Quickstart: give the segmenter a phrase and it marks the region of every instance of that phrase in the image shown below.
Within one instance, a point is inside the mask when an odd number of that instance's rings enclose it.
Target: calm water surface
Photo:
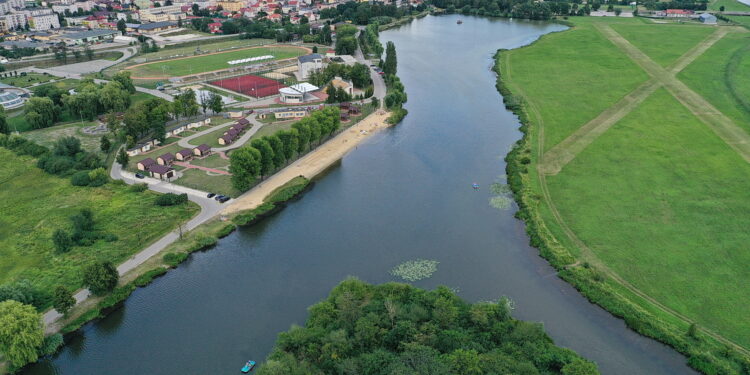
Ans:
[[[383,41],[394,41],[398,50],[399,74],[407,89],[409,114],[403,123],[371,138],[320,179],[305,197],[261,224],[235,232],[208,252],[200,253],[147,288],[137,290],[122,308],[103,320],[86,326],[83,335],[71,340],[55,358],[38,363],[27,370],[25,374],[235,374],[247,359],[263,360],[270,351],[278,333],[305,321],[307,307],[325,297],[331,288],[350,274],[373,284],[393,280],[388,271],[403,261],[419,258],[439,260],[439,268],[432,278],[415,283],[418,287],[433,288],[440,284],[459,289],[461,296],[469,301],[488,300],[508,295],[516,302],[516,318],[542,322],[557,344],[568,347],[597,362],[604,374],[692,374],[678,353],[628,330],[623,323],[591,304],[561,280],[528,243],[522,223],[513,218],[512,210],[500,211],[489,206],[489,185],[505,172],[503,158],[512,143],[520,137],[517,119],[503,108],[490,69],[494,52],[499,48],[514,48],[531,42],[543,34],[564,29],[558,25],[465,17],[463,25],[456,25],[457,16],[429,17],[381,34]],[[473,181],[482,185],[478,192],[471,188]]]

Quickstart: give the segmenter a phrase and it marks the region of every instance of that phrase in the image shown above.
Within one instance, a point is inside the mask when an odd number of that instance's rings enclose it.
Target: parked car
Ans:
[[[208,193],[207,196],[207,198],[211,198],[215,196],[217,194],[213,193]]]
[[[230,197],[226,196],[225,196],[219,200],[220,203],[224,203],[231,199]]]
[[[141,179],[145,178],[145,176],[144,175],[140,173],[136,173],[135,176],[136,178]]]
[[[251,109],[247,111],[248,114],[252,114],[255,112],[253,111],[255,110]]]
[[[384,75],[385,73],[382,71],[378,71],[379,76],[380,75]]]
[[[222,195],[217,195],[213,198],[217,201],[219,201],[223,198],[225,197]]]

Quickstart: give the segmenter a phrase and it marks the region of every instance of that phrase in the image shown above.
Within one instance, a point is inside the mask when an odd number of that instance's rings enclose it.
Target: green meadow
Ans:
[[[73,187],[68,178],[61,178],[47,174],[35,166],[35,160],[25,156],[21,157],[0,147],[0,182],[3,187],[0,191],[0,226],[0,284],[28,278],[35,286],[50,293],[56,285],[64,285],[74,290],[81,286],[81,271],[87,265],[97,261],[111,261],[116,264],[122,262],[197,213],[199,208],[192,203],[183,206],[161,207],[154,204],[157,194],[150,192],[133,192],[128,187],[113,183],[109,183],[101,187]],[[117,240],[113,242],[97,241],[91,246],[84,247],[76,246],[66,254],[56,254],[51,238],[54,231],[58,229],[70,230],[71,224],[69,218],[82,208],[89,208],[93,211],[96,231],[117,236]]]
[[[522,215],[533,223],[534,240],[541,237],[554,254],[571,254],[581,262],[569,261],[582,270],[567,274],[566,279],[577,284],[588,297],[622,317],[628,304],[638,306],[640,317],[627,316],[626,321],[638,327],[651,326],[639,331],[675,346],[685,354],[706,353],[699,361],[691,357],[691,366],[707,373],[735,373],[739,366],[735,358],[721,353],[727,341],[750,349],[750,322],[744,317],[750,308],[750,298],[742,286],[750,283],[750,252],[746,245],[750,240],[750,191],[745,184],[750,178],[750,164],[691,112],[702,108],[687,108],[664,88],[658,88],[590,143],[556,174],[542,175],[537,172],[543,154],[648,79],[646,74],[594,26],[601,21],[609,26],[661,66],[667,67],[718,29],[699,25],[654,24],[641,19],[574,18],[571,30],[545,36],[530,46],[501,53],[499,61],[503,82],[514,95],[523,97],[529,124],[528,141],[519,157],[529,157],[520,173],[525,190],[521,192],[529,214]],[[741,127],[750,132],[750,76],[743,73],[750,70],[750,33],[735,27],[678,73],[676,77]],[[617,297],[604,297],[592,287],[602,279],[579,265],[598,267],[605,273],[608,287]],[[689,321],[723,341],[685,339]],[[714,364],[732,370],[713,372]],[[580,275],[594,275],[587,281]],[[648,317],[648,323],[635,321]]]

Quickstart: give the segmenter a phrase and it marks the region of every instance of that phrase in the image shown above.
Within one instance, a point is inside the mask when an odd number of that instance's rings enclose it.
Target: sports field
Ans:
[[[245,75],[209,82],[213,85],[254,97],[259,98],[278,94],[281,88],[287,87],[278,81],[254,75]]]
[[[750,346],[750,321],[745,317],[750,308],[750,294],[740,286],[750,284],[750,230],[750,191],[745,186],[750,176],[747,144],[750,137],[750,106],[742,104],[750,95],[750,77],[737,73],[750,68],[750,34],[741,28],[667,24],[657,25],[641,19],[570,18],[576,25],[572,30],[550,35],[528,47],[501,53],[501,75],[512,92],[525,98],[530,127],[528,176],[523,177],[531,201],[541,202],[530,209],[548,237],[579,259],[571,267],[591,264],[617,284],[621,294],[654,314],[650,324],[683,337],[690,322],[696,322],[707,335],[745,354]],[[708,356],[736,370],[737,362],[712,352]],[[689,342],[699,346],[707,343]]]
[[[268,55],[273,55],[273,59],[264,60],[257,63],[268,62],[295,57],[309,53],[308,49],[302,47],[288,46],[266,46],[262,47],[254,47],[223,52],[205,54],[192,57],[184,57],[162,61],[134,65],[126,68],[132,71],[132,78],[161,78],[176,77],[219,70],[239,66],[228,64],[229,61]]]

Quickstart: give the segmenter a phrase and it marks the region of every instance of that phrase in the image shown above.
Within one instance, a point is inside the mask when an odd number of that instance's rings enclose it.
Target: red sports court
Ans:
[[[279,82],[274,80],[253,75],[245,75],[236,77],[209,82],[214,85],[250,96],[258,98],[279,94],[279,89],[286,87],[286,86]]]

